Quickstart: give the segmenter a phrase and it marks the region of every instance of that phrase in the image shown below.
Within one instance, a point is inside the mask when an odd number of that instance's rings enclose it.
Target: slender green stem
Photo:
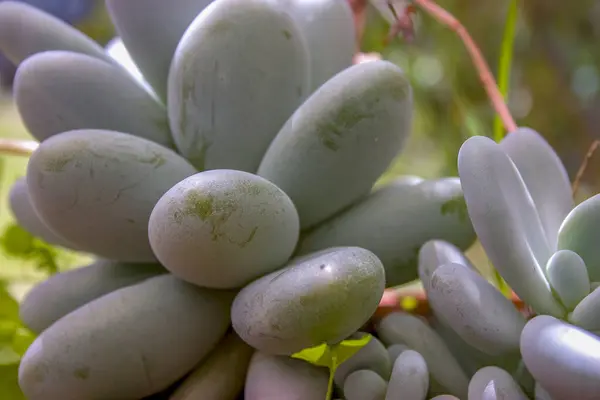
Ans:
[[[498,85],[504,99],[507,97],[509,88],[510,74],[512,62],[515,31],[518,10],[517,7],[517,0],[510,0],[509,8],[506,19],[503,37],[501,53],[498,69]],[[499,116],[496,116],[494,122],[494,129],[493,137],[496,142],[500,142],[504,135],[504,131],[503,122]]]
[[[503,278],[495,268],[494,269],[494,279],[498,290],[506,297],[511,297],[512,293],[511,289]]]
[[[337,369],[338,364],[337,363],[337,357],[334,352],[334,354],[332,354],[332,366],[330,369],[329,379],[328,382],[328,388],[326,398],[326,400],[332,400],[333,395],[334,381],[334,376]]]

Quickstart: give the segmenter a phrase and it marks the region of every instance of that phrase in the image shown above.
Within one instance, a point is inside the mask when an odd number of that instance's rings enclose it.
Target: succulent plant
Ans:
[[[599,197],[575,206],[566,172],[556,154],[537,132],[522,127],[498,144],[482,136],[468,139],[458,158],[459,176],[429,180],[405,175],[375,190],[376,182],[402,150],[412,127],[412,89],[402,70],[390,62],[378,60],[352,65],[354,30],[349,5],[338,0],[130,0],[105,2],[119,35],[105,49],[61,21],[22,3],[0,2],[0,49],[18,65],[14,88],[15,102],[26,126],[40,142],[28,164],[26,177],[14,183],[10,204],[18,223],[32,234],[54,244],[94,255],[94,264],[52,276],[33,289],[21,304],[21,320],[39,335],[20,362],[19,383],[27,399],[168,398],[178,400],[207,399],[318,399],[375,400],[460,399],[595,398],[600,391],[600,292],[591,290],[600,282],[600,255],[593,247]],[[386,288],[416,280],[421,279],[433,313],[427,317],[400,310],[375,319],[374,330],[368,327]],[[464,253],[478,237],[501,276],[537,315],[524,315],[472,265]]]
[[[52,15],[61,20],[71,24],[77,23],[89,16],[97,3],[95,0],[16,0],[25,3],[40,9]],[[4,54],[0,53],[0,89],[9,88],[12,84],[16,70],[16,66]],[[1,3],[7,0],[0,0]]]

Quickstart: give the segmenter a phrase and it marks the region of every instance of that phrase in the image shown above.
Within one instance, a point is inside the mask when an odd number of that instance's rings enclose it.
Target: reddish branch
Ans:
[[[463,42],[468,52],[479,75],[480,79],[493,107],[500,117],[507,131],[512,132],[516,130],[517,126],[505,102],[492,73],[479,48],[466,29],[454,16],[431,0],[412,0],[412,4],[416,5],[426,12],[442,24],[446,26],[456,33]],[[403,11],[399,14],[394,8],[393,4],[395,0],[389,1],[391,11],[396,15],[397,23],[392,26],[391,32],[404,33],[412,28],[412,24],[408,22],[407,18],[409,18],[414,10],[411,5],[405,7]],[[364,28],[365,10],[369,0],[349,0],[355,14],[359,42]]]
[[[600,145],[600,140],[595,140],[591,145],[577,173],[574,181],[572,187],[572,192],[573,196],[575,196],[579,188],[580,183],[587,168],[589,162],[592,157]]]
[[[517,126],[507,106],[490,69],[480,50],[464,26],[451,14],[431,0],[414,0],[414,3],[427,12],[439,22],[445,25],[455,32],[460,37],[467,49],[478,72],[483,85],[494,108],[500,117],[507,131],[512,132],[516,130]]]
[[[7,155],[30,156],[32,152],[39,146],[38,142],[27,140],[5,139],[0,139],[0,155]]]

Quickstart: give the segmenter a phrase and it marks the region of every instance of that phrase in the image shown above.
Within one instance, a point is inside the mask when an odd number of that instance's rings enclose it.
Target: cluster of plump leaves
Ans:
[[[501,276],[537,316],[530,319],[518,312],[512,303],[487,281],[447,243],[431,242],[421,248],[419,272],[436,318],[456,335],[488,365],[495,365],[514,373],[523,366],[534,379],[528,384],[520,382],[525,393],[532,394],[534,381],[540,391],[544,390],[553,398],[593,399],[600,389],[599,360],[600,340],[596,335],[600,325],[600,291],[596,290],[599,273],[600,250],[597,246],[597,228],[600,217],[600,194],[575,205],[566,171],[559,158],[540,134],[528,128],[520,128],[498,143],[484,137],[472,137],[463,144],[458,156],[458,168],[468,213],[478,237],[487,255]],[[586,351],[580,350],[584,342]]]
[[[174,7],[160,0],[139,3],[107,0],[108,10],[120,36],[106,48],[41,11],[15,2],[0,3],[0,48],[18,67],[14,88],[15,103],[26,127],[41,144],[30,157],[26,177],[14,183],[10,195],[11,209],[22,227],[11,227],[6,243],[18,238],[21,254],[31,258],[48,256],[36,239],[24,240],[24,231],[61,247],[92,254],[99,259],[87,266],[53,276],[33,288],[21,304],[20,318],[39,335],[20,365],[20,384],[30,398],[71,396],[142,397],[165,389],[206,359],[198,371],[245,347],[224,340],[228,329],[263,356],[290,356],[315,347],[325,353],[314,361],[329,366],[333,377],[337,365],[364,342],[348,340],[375,312],[384,288],[416,279],[418,247],[437,236],[465,250],[476,238],[466,214],[459,180],[455,177],[428,180],[406,176],[374,191],[372,187],[404,147],[412,122],[412,89],[402,70],[388,60],[352,65],[355,29],[349,4],[335,0],[312,1],[238,0],[183,0]],[[250,376],[263,366],[259,355],[248,366]],[[237,386],[222,385],[219,390],[231,390]],[[42,368],[50,360],[57,368]]]

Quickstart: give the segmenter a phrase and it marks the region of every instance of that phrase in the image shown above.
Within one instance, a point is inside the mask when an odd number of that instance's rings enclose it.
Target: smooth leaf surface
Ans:
[[[534,203],[540,218],[551,251],[556,248],[558,237],[558,231],[564,219],[575,205],[571,191],[571,185],[566,169],[559,157],[542,135],[532,129],[521,127],[509,135],[501,142],[500,146],[512,160],[519,172]]]
[[[587,268],[590,281],[595,282],[600,280],[600,253],[598,245],[598,237],[600,237],[600,195],[595,195],[577,205],[568,215],[565,219],[560,228],[558,238],[558,249],[565,249],[570,250],[578,254],[583,260]]]
[[[590,283],[585,263],[579,255],[569,250],[559,250],[550,258],[546,267],[548,279],[550,283],[568,310],[572,310],[591,292]]]
[[[166,98],[168,74],[175,49],[188,26],[205,7],[214,0],[178,0],[175,6],[172,1],[158,0],[106,0],[107,9],[118,33],[136,64],[156,92],[163,100]]]
[[[547,315],[541,315],[535,317],[528,322],[523,331],[521,338],[521,353],[525,364],[532,375],[553,399],[596,400],[600,391],[600,338],[592,333]]]
[[[551,255],[550,246],[532,198],[515,165],[501,147],[490,139],[482,136],[476,136],[468,139],[461,147],[458,157],[458,169],[469,214],[476,232],[489,258],[505,280],[518,295],[522,299],[538,312],[562,317],[567,313],[553,296],[550,286],[545,276],[543,269]]]

